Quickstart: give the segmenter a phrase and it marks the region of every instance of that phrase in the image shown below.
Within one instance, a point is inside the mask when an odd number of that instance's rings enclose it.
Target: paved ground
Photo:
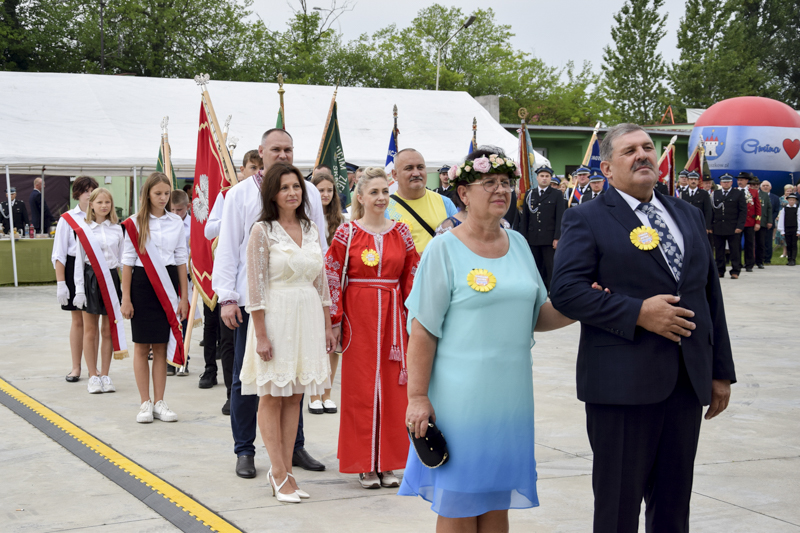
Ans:
[[[118,393],[89,396],[85,377],[77,384],[66,383],[62,377],[69,371],[68,314],[57,309],[54,287],[0,288],[0,377],[181,489],[246,531],[280,531],[289,532],[434,531],[435,516],[421,499],[397,497],[392,490],[364,491],[352,476],[337,473],[338,415],[306,415],[307,450],[329,467],[325,473],[296,472],[300,484],[313,498],[295,506],[278,504],[271,496],[266,478],[269,460],[259,440],[256,461],[259,472],[256,480],[241,480],[233,474],[234,461],[228,418],[219,413],[225,397],[224,385],[203,391],[196,386],[203,352],[194,342],[190,377],[169,377],[166,398],[181,419],[177,424],[135,424],[139,404],[130,359],[111,364]],[[692,509],[693,532],[800,532],[800,354],[797,349],[798,269],[776,265],[737,280],[722,279],[738,377],[729,409],[717,419],[703,424],[696,468]],[[9,410],[0,405],[0,531],[101,531],[105,532],[174,531],[173,525]],[[575,399],[574,364],[580,326],[575,325],[560,331],[541,335],[534,350],[534,368],[540,508],[510,512],[512,531],[589,532],[592,508],[591,477],[592,454],[585,434],[583,405]],[[334,394],[338,401],[338,378]]]

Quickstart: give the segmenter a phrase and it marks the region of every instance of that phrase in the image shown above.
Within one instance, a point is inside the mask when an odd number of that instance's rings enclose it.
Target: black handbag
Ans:
[[[443,434],[433,422],[429,421],[425,437],[415,438],[412,431],[408,428],[406,428],[417,455],[422,464],[427,467],[432,469],[441,466],[447,462],[449,458],[449,454],[446,441]]]

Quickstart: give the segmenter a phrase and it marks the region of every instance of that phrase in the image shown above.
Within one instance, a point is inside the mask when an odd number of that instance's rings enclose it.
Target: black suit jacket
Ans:
[[[526,195],[521,214],[517,221],[517,227],[514,228],[525,236],[529,246],[552,246],[552,241],[560,239],[562,218],[566,205],[560,190],[548,187],[540,197],[538,188],[533,189]]]
[[[741,190],[731,188],[726,196],[723,196],[723,190],[716,190],[711,197],[712,203],[712,225],[711,227],[713,234],[722,236],[733,235],[736,229],[744,229],[747,213],[747,207],[745,195]]]
[[[600,191],[596,196],[592,196],[594,195],[593,191],[589,190],[582,196],[581,201],[582,204],[590,201],[598,197],[603,194],[604,191]]]
[[[706,225],[706,229],[708,230],[712,229],[712,210],[711,199],[707,191],[697,188],[694,194],[690,196],[689,188],[681,193],[681,199],[693,205],[702,211]]]
[[[42,196],[40,190],[34,189],[31,193],[29,199],[31,214],[31,222],[34,226],[37,232],[41,232],[40,226],[41,222],[41,212]],[[44,207],[44,219],[45,229],[49,228],[54,220],[53,216],[45,200]]]
[[[736,380],[718,273],[706,237],[705,224],[700,211],[676,198],[654,193],[665,206],[681,231],[684,242],[684,260],[680,282],[676,282],[659,248],[645,252],[632,245],[630,232],[643,224],[613,186],[604,194],[579,209],[568,210],[563,217],[562,237],[556,250],[551,292],[552,305],[563,314],[582,323],[577,365],[577,390],[579,399],[588,403],[630,405],[652,404],[666,399],[673,390],[677,381],[681,351],[694,389],[701,403],[710,404],[712,379]],[[659,294],[681,295],[680,306],[693,310],[696,330],[679,344],[636,325],[643,300]],[[610,294],[591,288],[593,281],[610,290]]]

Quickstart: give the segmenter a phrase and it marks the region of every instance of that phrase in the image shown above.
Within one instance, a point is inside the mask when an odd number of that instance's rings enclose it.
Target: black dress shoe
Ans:
[[[227,399],[221,410],[223,415],[230,416],[230,399]]]
[[[176,375],[176,368],[173,366],[168,364],[167,367],[167,376],[172,376]]]
[[[326,467],[321,463],[317,461],[303,448],[294,449],[292,460],[292,466],[298,466],[304,470],[313,471],[324,471]]]
[[[254,463],[254,455],[243,455],[237,457],[237,461],[235,471],[237,475],[242,478],[247,478],[247,479],[256,477],[256,469]]]
[[[202,347],[206,346],[205,345],[205,343],[204,339],[201,339],[199,342],[199,346]]]
[[[757,264],[757,268],[759,269],[763,269],[765,268],[763,264]]]
[[[211,388],[218,383],[216,374],[209,372],[205,372],[200,376],[199,383],[199,388],[203,389],[207,389]]]
[[[751,268],[746,268],[746,272],[748,272],[752,273],[753,271],[753,269]]]
[[[80,376],[73,376],[68,374],[65,378],[67,382],[74,383],[79,381],[80,380]]]

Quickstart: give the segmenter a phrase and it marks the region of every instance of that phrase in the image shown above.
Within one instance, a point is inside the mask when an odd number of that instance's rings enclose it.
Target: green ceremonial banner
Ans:
[[[276,128],[281,129],[285,129],[284,124],[283,113],[283,109],[279,108],[276,124]]]
[[[333,176],[336,182],[336,187],[337,195],[344,195],[346,199],[345,205],[350,205],[351,202],[347,171],[338,124],[337,103],[334,101],[329,122],[325,134],[317,164],[328,166],[332,171]]]
[[[162,150],[160,146],[157,160],[156,171],[160,172],[164,172],[164,160]],[[173,190],[178,189],[177,180],[176,176],[174,172],[174,169],[170,163],[171,176],[170,177],[172,181]]]

